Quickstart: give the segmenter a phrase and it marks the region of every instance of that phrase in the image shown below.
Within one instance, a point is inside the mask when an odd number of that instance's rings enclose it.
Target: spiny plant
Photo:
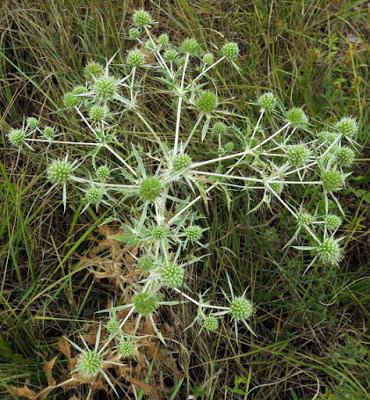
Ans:
[[[182,302],[190,302],[198,309],[192,325],[198,324],[201,331],[211,334],[219,329],[221,320],[232,321],[236,335],[242,325],[254,334],[250,323],[256,307],[246,292],[235,294],[229,277],[230,294],[222,291],[220,300],[214,303],[207,293],[193,294],[187,282],[189,265],[202,262],[202,251],[206,248],[204,216],[195,211],[195,204],[219,188],[256,194],[261,199],[249,212],[256,211],[264,205],[272,207],[275,200],[288,210],[297,229],[287,246],[298,240],[307,240],[306,245],[294,245],[295,249],[308,251],[313,255],[306,271],[316,262],[324,265],[337,265],[342,257],[341,238],[334,236],[341,223],[341,218],[334,213],[334,208],[344,216],[337,194],[344,186],[355,157],[357,122],[351,117],[344,117],[333,125],[324,122],[315,126],[302,107],[286,108],[272,91],[262,94],[252,103],[258,111],[256,122],[251,124],[253,118],[233,112],[217,90],[217,82],[212,72],[219,63],[226,62],[238,72],[239,45],[233,42],[224,43],[213,53],[203,50],[195,38],[187,38],[178,46],[171,42],[167,33],[156,37],[152,30],[156,23],[147,11],[139,10],[134,13],[128,36],[138,44],[128,52],[125,65],[114,66],[112,57],[104,66],[94,61],[87,62],[84,71],[85,80],[63,96],[64,112],[74,112],[87,131],[90,139],[78,140],[70,133],[58,133],[54,127],[45,126],[35,117],[28,117],[21,128],[14,128],[7,133],[10,144],[20,150],[30,150],[41,145],[47,157],[46,179],[51,183],[50,191],[61,191],[64,210],[67,206],[69,190],[73,187],[79,191],[86,207],[106,207],[119,218],[119,204],[125,202],[131,206],[130,224],[121,219],[124,235],[119,239],[140,249],[135,259],[142,278],[132,287],[131,297],[122,297],[124,304],[113,307],[107,312],[125,312],[122,319],[110,318],[106,324],[107,337],[92,350],[74,345],[80,353],[76,371],[89,379],[101,373],[111,383],[103,367],[105,350],[112,348],[123,358],[132,356],[140,339],[136,334],[141,320],[149,321],[160,340],[165,343],[165,338],[156,325],[154,315],[162,306],[173,306]],[[173,127],[172,138],[164,138],[145,116],[148,74],[154,76],[161,85],[161,96],[167,96],[174,105],[173,116],[165,121]],[[146,136],[151,143],[151,152],[144,151],[139,143],[132,143],[130,154],[125,154],[120,146],[121,132],[115,128],[122,116],[146,130]],[[192,141],[204,141],[212,138],[218,139],[219,148],[206,159],[200,159]],[[298,186],[315,195],[318,204],[305,206],[304,199],[284,195]],[[64,157],[57,156],[65,144],[86,150],[84,156],[77,160],[67,153]],[[124,335],[124,328],[129,321],[135,321],[129,337]],[[107,152],[120,164],[119,169],[110,164]],[[187,130],[184,120],[193,122],[191,129]],[[239,145],[239,151],[234,151],[235,143]],[[323,198],[324,207],[317,206]]]

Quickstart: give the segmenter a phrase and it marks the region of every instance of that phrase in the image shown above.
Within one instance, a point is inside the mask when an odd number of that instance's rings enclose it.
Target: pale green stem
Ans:
[[[186,57],[182,73],[182,75],[180,87],[180,92],[178,101],[177,112],[176,123],[175,134],[174,151],[174,155],[178,154],[177,153],[177,151],[179,136],[180,127],[181,113],[182,104],[183,96],[183,90],[185,75],[186,70],[189,58],[189,54],[187,54]]]
[[[188,209],[192,206],[199,200],[203,197],[200,195],[193,200],[185,207],[182,209],[171,218],[168,223],[170,225],[181,215]],[[209,187],[204,193],[205,194],[206,194],[214,188],[217,184],[217,183]]]
[[[139,187],[135,185],[131,185],[113,184],[105,184],[107,183],[102,184],[102,183],[75,176],[71,176],[72,177],[70,178],[76,182],[82,183],[86,183],[98,185],[102,185],[102,186],[110,188],[123,189],[136,189]]]
[[[254,147],[252,150],[256,150],[271,140],[281,132],[286,129],[286,128],[290,126],[290,124],[289,122],[286,124],[272,135],[267,138],[263,141]]]
[[[224,310],[229,310],[229,307],[217,306],[206,304],[200,303],[186,294],[180,290],[176,288],[174,288],[175,291],[180,294],[185,298],[191,302],[195,304],[199,307],[215,309]]]
[[[172,79],[173,75],[171,72],[168,68],[166,63],[162,57],[159,51],[155,50],[155,55],[160,65],[165,68],[171,77]],[[147,27],[145,30],[151,42],[155,49],[157,48],[157,47]]]
[[[254,128],[252,135],[252,139],[253,141],[256,132],[259,127],[259,126],[264,114],[264,109],[262,109],[256,125]]]
[[[200,114],[189,136],[184,145],[183,150],[185,150],[189,143],[193,135],[198,127],[204,116],[203,112],[202,114]]]
[[[211,66],[208,67],[197,76],[192,82],[193,83],[195,83],[197,81],[210,70],[213,68],[225,59],[224,55],[223,57],[222,57],[211,65]],[[187,88],[190,86],[189,84]]]
[[[217,157],[217,158],[205,161],[192,164],[191,168],[196,168],[205,165],[212,164],[212,163],[224,160],[246,155],[251,154],[255,154],[249,149],[242,152],[233,154],[226,156]]]
[[[108,150],[116,157],[120,160],[131,173],[135,176],[137,175],[135,170],[118,154],[107,144],[105,144],[104,147]]]
[[[60,144],[77,145],[96,146],[102,145],[100,143],[84,142],[65,141],[58,141],[51,139],[52,140],[44,139],[32,139],[26,138],[27,141],[36,142],[43,142],[53,144]]]
[[[134,67],[132,71],[132,75],[130,87],[130,94],[131,102],[135,101],[134,100],[134,83],[135,79],[136,67]]]
[[[251,177],[242,177],[238,176],[230,175],[215,173],[204,171],[199,171],[191,170],[190,172],[201,175],[212,176],[225,178],[234,179],[245,181],[258,182],[264,183],[264,180],[262,179]],[[276,183],[278,183],[277,180]]]
[[[162,142],[153,129],[141,114],[137,111],[136,112],[137,116],[141,119],[144,124],[149,130],[155,138],[156,139],[164,154],[165,155],[167,155],[167,153],[162,143]]]

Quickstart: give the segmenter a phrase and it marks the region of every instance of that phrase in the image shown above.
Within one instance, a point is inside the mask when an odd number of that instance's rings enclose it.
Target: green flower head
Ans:
[[[328,214],[325,218],[325,224],[328,230],[333,231],[338,228],[339,228],[342,223],[342,221],[340,217],[334,214]]]
[[[206,331],[210,332],[214,332],[218,330],[219,324],[219,322],[217,318],[211,315],[207,316],[206,316],[203,321],[203,327]]]
[[[48,179],[54,184],[60,184],[58,185],[64,184],[70,180],[71,175],[73,168],[71,163],[64,159],[62,160],[56,160],[52,161],[47,170]]]
[[[244,297],[236,297],[231,301],[230,308],[232,318],[237,321],[249,319],[253,313],[253,304],[249,300]]]
[[[341,257],[341,250],[337,242],[332,238],[328,238],[323,240],[321,244],[318,246],[317,251],[319,258],[324,264],[330,264],[334,265],[338,264],[339,261]]]
[[[137,313],[143,316],[148,316],[155,312],[158,306],[158,300],[155,294],[150,293],[146,292],[142,292],[134,295],[133,300],[134,308]]]
[[[270,112],[274,110],[276,108],[277,102],[276,96],[272,93],[270,92],[266,92],[268,93],[265,93],[258,98],[257,102],[262,109]]]
[[[197,225],[192,225],[185,228],[185,234],[187,238],[191,241],[197,241],[201,238],[203,231],[201,227]]]
[[[26,139],[26,135],[24,130],[22,129],[12,129],[8,134],[8,138],[10,143],[14,146],[16,147],[20,147],[25,143]]]
[[[142,255],[138,260],[138,265],[141,270],[145,272],[148,272],[153,269],[154,265],[154,261],[152,257],[148,255]]]
[[[340,172],[335,170],[326,170],[321,173],[321,179],[324,189],[329,192],[332,192],[340,190],[343,187],[344,183],[344,178]]]
[[[184,170],[190,167],[192,163],[192,160],[189,155],[185,154],[183,154],[178,156],[177,157],[173,163],[173,168],[176,172]]]
[[[308,118],[302,108],[295,107],[290,109],[289,109],[286,114],[286,119],[290,124],[293,128],[306,128],[308,124]]]
[[[204,54],[202,59],[204,64],[208,66],[213,64],[214,62],[214,56],[213,54],[208,52]]]
[[[234,61],[238,58],[239,52],[239,47],[237,43],[233,42],[228,42],[222,46],[221,51],[222,56],[226,58],[227,60]]]
[[[105,101],[110,100],[114,97],[117,91],[117,81],[114,77],[110,76],[102,76],[98,78],[97,78],[95,82],[94,89],[96,96],[99,100]]]
[[[161,195],[162,189],[162,185],[160,179],[155,177],[147,177],[142,180],[139,186],[139,194],[142,200],[149,202],[153,202],[154,201]]]
[[[184,277],[185,271],[183,267],[172,262],[165,265],[161,267],[160,272],[160,274],[163,284],[171,288],[176,288],[182,285]]]
[[[208,91],[204,91],[198,98],[196,101],[196,106],[199,112],[201,112],[207,114],[211,114],[217,107],[218,103],[218,99],[216,94],[212,92]]]
[[[153,22],[150,14],[146,11],[141,9],[134,12],[133,17],[133,21],[134,25],[140,28],[142,28],[149,27]]]
[[[122,338],[119,344],[119,346],[118,348],[121,355],[126,358],[129,358],[133,356],[135,351],[135,345],[133,341],[132,340],[128,340],[124,338]]]
[[[349,117],[345,117],[336,123],[335,127],[339,132],[345,136],[351,137],[355,136],[358,130],[358,126],[356,120],[353,118]]]
[[[197,41],[195,39],[191,38],[187,38],[183,41],[182,45],[182,49],[185,53],[190,55],[193,56],[197,55],[197,54],[199,50],[199,45]]]
[[[32,130],[36,129],[38,126],[39,122],[37,118],[33,117],[28,117],[26,121],[27,125],[28,128]]]
[[[80,355],[76,366],[76,370],[85,378],[92,378],[98,374],[102,367],[103,361],[101,355],[97,352],[93,350],[88,350],[90,351],[85,351]]]
[[[92,61],[87,64],[84,69],[84,74],[87,80],[92,80],[92,78],[97,78],[103,75],[104,73],[104,67],[100,64],[96,62]]]
[[[142,51],[137,49],[135,50],[131,50],[128,54],[127,59],[126,61],[128,66],[132,68],[137,68],[143,66],[145,63],[145,57]]]
[[[310,153],[308,149],[305,145],[300,144],[298,145],[292,145],[287,148],[287,157],[288,163],[294,166],[295,167],[300,167],[304,165],[307,161]]]

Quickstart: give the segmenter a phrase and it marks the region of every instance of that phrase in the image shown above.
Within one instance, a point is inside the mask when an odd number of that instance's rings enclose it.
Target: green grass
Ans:
[[[92,59],[103,62],[118,52],[114,62],[121,63],[132,44],[127,35],[132,10],[144,5],[159,23],[158,30],[168,32],[172,40],[180,43],[184,37],[194,35],[204,47],[209,43],[222,44],[225,38],[240,43],[242,56],[240,76],[226,64],[217,68],[221,94],[234,98],[235,112],[253,117],[254,109],[248,104],[265,90],[274,90],[285,105],[302,105],[313,120],[333,121],[344,115],[356,115],[360,124],[359,142],[364,148],[348,187],[340,196],[346,213],[341,232],[345,237],[345,257],[338,269],[314,269],[302,277],[303,254],[295,250],[279,251],[294,233],[288,229],[290,218],[277,202],[248,215],[256,200],[243,193],[235,194],[219,191],[210,204],[199,204],[199,212],[207,212],[212,225],[207,234],[210,256],[198,268],[191,283],[195,291],[209,288],[213,295],[222,287],[227,290],[226,270],[233,280],[235,293],[241,293],[247,285],[257,308],[253,323],[257,339],[244,330],[237,341],[225,323],[215,336],[199,335],[196,330],[181,331],[193,317],[193,308],[184,304],[176,315],[167,316],[184,348],[174,347],[178,373],[158,361],[150,366],[145,382],[151,385],[159,384],[158,368],[162,369],[165,377],[174,380],[173,389],[161,398],[186,399],[191,393],[199,399],[312,399],[317,392],[328,395],[319,398],[342,400],[339,390],[346,391],[353,400],[366,399],[369,385],[369,353],[362,350],[369,344],[369,276],[366,253],[369,249],[366,229],[369,198],[366,150],[369,121],[368,92],[368,8],[365,1],[245,1],[175,0],[167,2],[150,1],[4,0],[0,5],[0,127],[2,132],[21,124],[24,115],[41,115],[45,123],[58,123],[58,130],[73,132],[78,139],[85,136],[76,117],[60,110],[62,93],[81,80],[84,62]],[[74,192],[65,216],[57,196],[47,194],[37,153],[19,157],[1,135],[0,145],[0,398],[12,399],[10,387],[26,385],[36,391],[47,384],[43,363],[59,354],[52,376],[59,382],[68,378],[66,360],[55,347],[61,335],[73,337],[95,318],[94,311],[107,307],[107,288],[100,282],[96,282],[80,260],[100,239],[95,228],[111,214],[90,212],[80,217],[79,194]],[[171,104],[163,104],[160,96],[153,96],[146,117],[157,122],[160,136],[173,140],[170,128],[173,117],[161,113]],[[120,126],[127,134],[120,150],[127,153],[131,141],[150,149],[143,125],[134,130],[134,121],[120,120]],[[193,140],[200,158],[218,145],[214,140],[201,145]],[[57,389],[47,398],[64,399],[67,395]],[[85,399],[86,386],[69,393]],[[112,398],[100,391],[94,398]],[[131,398],[122,388],[122,398]],[[159,87],[154,77],[149,84]],[[122,207],[123,216],[131,211]],[[145,398],[143,391],[137,398]]]

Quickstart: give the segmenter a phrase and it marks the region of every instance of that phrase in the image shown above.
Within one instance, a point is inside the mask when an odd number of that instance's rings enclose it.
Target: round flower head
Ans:
[[[158,198],[161,195],[162,187],[160,179],[159,179],[155,177],[147,177],[149,178],[144,178],[141,182],[139,186],[139,194],[142,200],[150,202],[152,202]]]
[[[225,151],[228,152],[233,152],[233,151],[235,147],[235,146],[234,142],[230,141],[226,143],[224,147]]]
[[[143,66],[145,63],[145,58],[143,53],[139,50],[131,50],[128,54],[127,59],[126,61],[128,66],[132,68],[137,68]]]
[[[88,93],[88,90],[86,86],[82,85],[77,85],[77,86],[73,88],[72,93],[78,96],[81,95],[85,94]],[[83,96],[79,96],[81,97]]]
[[[52,140],[55,136],[55,128],[50,126],[46,126],[43,130],[42,132],[42,136],[47,139],[50,140]]]
[[[203,55],[202,60],[205,65],[212,65],[214,62],[214,57],[212,53],[208,52]]]
[[[276,108],[277,102],[277,100],[274,94],[270,92],[267,92],[260,96],[257,101],[260,107],[265,110],[268,111],[272,111]]]
[[[142,255],[138,260],[138,265],[141,270],[145,272],[149,272],[154,266],[154,262],[151,256],[147,255]]]
[[[218,327],[219,327],[219,323],[217,318],[213,316],[209,315],[210,316],[206,316],[203,321],[203,327],[206,331],[213,332],[217,331]]]
[[[119,346],[118,348],[121,355],[126,358],[129,358],[133,356],[135,351],[135,345],[133,341],[122,338],[119,344]]]
[[[177,58],[176,61],[177,65],[180,66],[184,66],[186,61],[186,57],[184,55],[183,57]]]
[[[336,162],[341,166],[344,167],[350,167],[353,163],[355,158],[355,154],[353,150],[347,146],[343,146],[343,147],[338,148],[335,153]]]
[[[129,37],[131,40],[135,40],[139,38],[141,35],[141,31],[139,29],[135,28],[130,28],[129,31]]]
[[[147,40],[145,43],[145,48],[147,51],[147,52],[151,54],[152,53],[156,52],[157,48],[156,44],[151,41],[152,40]]]
[[[163,284],[171,288],[176,288],[182,285],[184,277],[185,271],[183,267],[178,265],[175,263],[169,263],[163,266],[162,266],[160,270],[160,274]]]
[[[76,370],[80,373],[79,374],[86,378],[92,378],[97,375],[100,370],[102,366],[103,362],[101,355],[97,351],[93,350],[85,351],[79,356],[79,358],[76,366]]]
[[[33,117],[28,117],[26,121],[27,127],[32,130],[36,129],[38,126],[39,122],[37,118]]]
[[[81,101],[79,97],[77,96],[72,92],[68,92],[64,94],[63,101],[65,107],[68,108],[72,108],[78,105],[80,102]]]
[[[108,113],[109,115],[109,110],[107,106],[103,105],[92,105],[89,111],[89,116],[90,120],[96,123],[101,122],[107,119]]]
[[[309,155],[309,151],[307,147],[304,145],[299,144],[301,145],[292,145],[288,147],[287,152],[287,157],[288,163],[289,163],[295,167],[300,167],[304,165],[308,159]]]
[[[339,171],[333,170],[326,170],[321,173],[321,180],[323,184],[324,189],[329,192],[333,192],[339,190],[343,187],[344,181],[344,179],[342,175]]]
[[[201,227],[197,225],[192,225],[185,228],[185,234],[187,238],[191,241],[197,241],[201,238],[202,234],[203,231]]]
[[[175,159],[173,163],[173,167],[174,171],[178,172],[183,170],[189,168],[192,163],[192,160],[190,156],[186,154],[181,154],[183,155],[180,155]]]
[[[99,205],[102,201],[104,194],[104,193],[103,189],[97,186],[92,185],[85,193],[85,199],[86,203],[95,205]]]
[[[230,308],[231,314],[233,319],[237,321],[248,319],[253,313],[253,304],[247,299],[243,297],[236,297],[231,301]]]
[[[345,136],[349,136],[350,137],[354,136],[357,132],[358,131],[358,127],[357,123],[355,119],[350,117],[345,117],[336,123],[335,127],[339,132]]]
[[[294,107],[287,111],[286,115],[286,119],[290,124],[293,128],[305,128],[308,124],[308,118],[302,108]]]
[[[134,25],[140,28],[144,28],[150,26],[152,23],[152,19],[150,15],[147,11],[141,9],[134,12],[133,17],[133,21]]]
[[[198,110],[198,111],[207,114],[211,114],[216,108],[218,103],[218,99],[216,94],[212,92],[206,91],[205,91],[201,93],[196,102],[196,106]]]
[[[66,160],[55,160],[51,162],[51,163],[48,167],[47,171],[48,179],[54,184],[64,184],[70,180],[70,178],[73,168],[71,163]]]
[[[338,228],[342,223],[342,222],[341,218],[334,214],[328,214],[325,218],[325,225],[329,230],[333,231]]]
[[[114,334],[118,333],[120,329],[119,322],[114,318],[113,318],[109,320],[106,325],[106,328],[109,334]]]
[[[72,108],[78,106],[79,102],[80,102],[79,98],[75,96],[72,92],[68,92],[64,94],[63,99],[63,103],[66,108]]]
[[[182,43],[182,50],[187,54],[194,56],[198,53],[199,47],[199,45],[197,41],[193,38],[186,38]]]
[[[217,121],[213,126],[212,131],[217,135],[224,135],[227,131],[227,127],[223,122]]]
[[[26,139],[26,135],[24,130],[22,129],[12,129],[8,134],[8,138],[10,143],[14,146],[19,147],[23,145],[25,143]]]
[[[95,82],[94,88],[96,96],[99,100],[105,101],[110,100],[113,98],[117,91],[117,82],[115,78],[111,76],[100,76]]]
[[[108,181],[111,172],[108,166],[104,165],[100,166],[99,166],[96,171],[96,175],[99,181],[99,182],[104,183]]]
[[[239,47],[237,43],[233,42],[228,42],[222,46],[221,51],[222,56],[226,58],[227,60],[234,61],[238,58],[239,52]]]
[[[338,135],[336,132],[322,131],[321,130],[318,134],[318,137],[321,143],[331,144],[332,143],[337,139]]]
[[[137,313],[143,316],[146,316],[150,315],[157,309],[158,305],[158,300],[155,294],[153,294],[146,292],[141,292],[143,293],[138,293],[134,295],[133,300],[134,308]]]
[[[87,79],[90,80],[93,78],[96,78],[102,76],[104,73],[104,67],[100,64],[96,62],[92,61],[87,64],[84,69],[84,74]]]
[[[172,49],[169,49],[165,51],[164,55],[164,59],[167,61],[172,62],[176,60],[178,54],[176,50]]]
[[[151,233],[152,237],[156,240],[162,240],[166,238],[168,233],[167,228],[163,226],[156,226],[151,229]]]
[[[279,195],[282,193],[284,187],[284,183],[282,178],[281,177],[279,182],[273,182],[269,183],[269,185],[274,192]]]
[[[158,39],[158,44],[163,47],[167,46],[169,43],[169,36],[165,33],[163,34],[161,34]]]
[[[301,212],[297,214],[297,221],[299,226],[307,225],[308,226],[312,224],[314,220],[313,216],[309,213],[305,212]]]
[[[341,250],[339,246],[336,241],[332,238],[328,238],[323,240],[321,244],[318,246],[317,251],[319,258],[324,264],[334,264],[332,265],[338,264],[339,261],[341,256]]]

